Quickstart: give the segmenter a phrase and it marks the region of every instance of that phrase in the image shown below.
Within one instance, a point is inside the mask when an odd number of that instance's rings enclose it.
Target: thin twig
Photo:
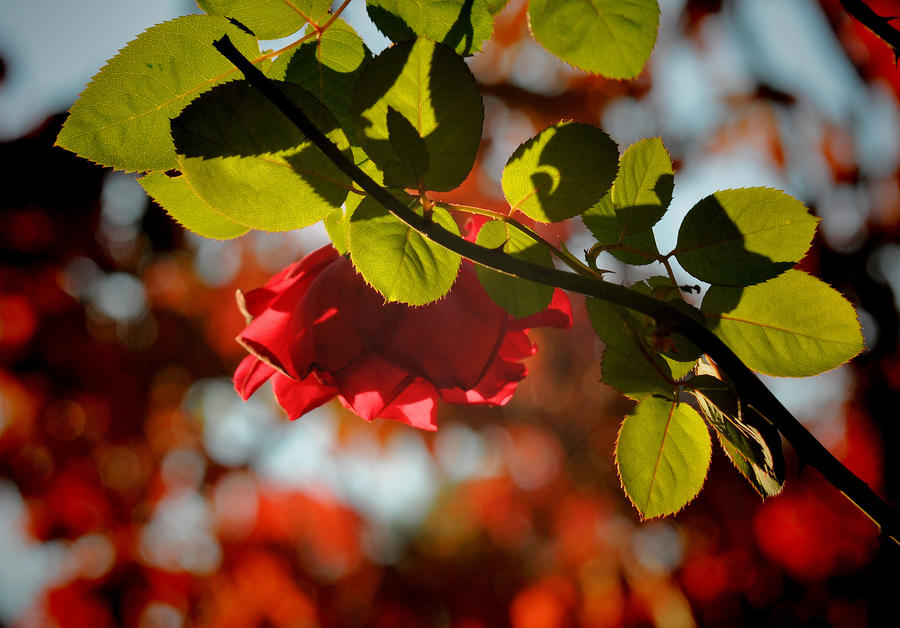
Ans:
[[[583,263],[567,250],[560,249],[519,221],[507,214],[475,206],[444,202],[439,204],[443,206],[465,212],[488,217],[499,220],[511,225],[529,237],[574,271],[582,275],[602,278],[603,273],[612,272],[602,269],[593,269]]]

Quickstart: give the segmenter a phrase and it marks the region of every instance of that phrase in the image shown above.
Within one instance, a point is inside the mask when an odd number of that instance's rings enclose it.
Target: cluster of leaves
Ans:
[[[200,1],[209,15],[186,16],[151,28],[127,46],[99,72],[73,108],[57,144],[102,165],[140,173],[143,187],[177,222],[202,235],[226,240],[251,230],[287,231],[324,221],[337,250],[348,254],[359,273],[388,300],[420,306],[445,296],[456,280],[461,257],[426,238],[365,193],[259,92],[211,44],[225,36],[352,162],[403,202],[456,235],[455,206],[435,203],[428,194],[456,189],[469,174],[479,148],[484,114],[478,87],[464,60],[491,36],[491,16],[506,3],[483,0],[424,4],[410,0],[368,0],[369,15],[396,44],[374,57],[350,26],[329,11],[329,0],[285,2]],[[749,368],[775,376],[809,376],[838,366],[862,350],[862,338],[854,308],[829,285],[792,267],[807,253],[817,222],[800,202],[771,188],[724,190],[702,199],[685,215],[674,250],[661,254],[651,229],[669,210],[675,171],[661,139],[639,141],[622,153],[603,129],[565,120],[541,131],[514,151],[502,173],[502,185],[510,215],[497,215],[480,230],[477,243],[539,266],[552,267],[552,252],[579,273],[600,280],[595,258],[604,249],[628,265],[659,263],[669,272],[631,287],[687,313],[719,336]],[[700,492],[711,456],[710,426],[737,467],[763,496],[779,493],[785,476],[778,432],[689,341],[650,318],[613,303],[589,298],[589,318],[606,346],[602,379],[638,403],[622,424],[615,453],[623,488],[644,518],[674,513]],[[638,75],[653,47],[658,20],[656,0],[621,2],[604,0],[553,2],[533,0],[528,9],[532,33],[539,43],[571,65],[615,79]],[[479,277],[486,291],[515,317],[536,313],[548,305],[553,288],[479,267]],[[553,223],[580,217],[597,242],[583,261],[540,240],[528,227],[510,218],[516,210],[535,223]],[[710,285],[698,309],[688,302],[669,265],[672,257],[695,278]],[[260,53],[259,41],[300,31],[297,41],[277,51]]]

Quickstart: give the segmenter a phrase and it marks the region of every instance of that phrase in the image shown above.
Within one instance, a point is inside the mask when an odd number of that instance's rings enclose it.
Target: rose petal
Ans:
[[[241,362],[235,371],[233,379],[235,389],[241,397],[245,401],[266,381],[276,372],[272,367],[259,360],[253,355],[248,355]]]
[[[383,299],[358,276],[349,261],[342,256],[332,255],[330,260],[316,265],[315,272],[305,270],[278,283],[280,294],[269,301],[266,309],[260,312],[239,336],[238,340],[250,351],[288,376],[302,380],[314,368],[322,372],[337,372],[366,351],[397,310],[384,305]]]
[[[442,400],[448,403],[468,405],[504,405],[510,401],[520,381],[527,375],[527,369],[520,361],[534,354],[536,349],[524,332],[508,333],[501,347],[498,356],[485,375],[474,388],[463,390],[456,388],[439,390]]]
[[[415,376],[372,353],[366,353],[359,357],[334,375],[334,380],[343,401],[357,414],[363,418],[370,421],[379,416],[391,403],[395,401],[414,380]]]
[[[398,305],[385,305],[384,299],[357,274],[350,261],[342,256],[320,272],[296,307],[298,316],[291,324],[311,331],[313,362],[320,370],[336,373],[368,350],[382,332],[382,328],[391,323],[401,309]]]
[[[510,330],[521,330],[547,326],[565,329],[571,328],[573,321],[573,316],[571,303],[564,291],[555,288],[551,302],[547,308],[533,315],[518,319],[513,319],[510,323]]]
[[[557,289],[547,310],[516,321],[490,299],[478,282],[472,263],[464,262],[455,286],[445,298],[420,308],[387,303],[358,275],[349,260],[328,245],[274,276],[261,288],[239,296],[239,301],[250,322],[237,339],[252,353],[238,366],[234,378],[236,390],[246,399],[270,377],[279,402],[293,419],[337,396],[341,402],[364,419],[389,418],[426,430],[435,430],[436,402],[439,397],[451,403],[502,405],[508,402],[527,370],[521,362],[537,350],[523,329],[540,326],[570,327],[572,323],[571,302]]]
[[[393,419],[417,428],[432,431],[437,429],[436,423],[437,405],[436,400],[438,395],[434,387],[426,382],[418,379],[411,384],[392,402],[379,414],[379,418]]]
[[[478,233],[484,224],[491,220],[489,217],[478,214],[470,214],[466,219],[462,226],[461,230],[464,238],[469,241],[476,242]]]
[[[299,380],[290,378],[280,373],[275,373],[272,378],[274,392],[279,403],[288,414],[289,418],[293,420],[318,407],[335,397],[338,392],[338,388],[322,383],[316,373],[310,373],[306,378]]]
[[[385,332],[378,339],[374,350],[389,361],[421,377],[439,388],[471,388],[481,379],[496,357],[506,331],[507,314],[490,299],[479,284],[471,263],[466,263],[461,267],[459,276],[450,293],[442,299],[420,308],[403,307],[394,325],[385,328]]]
[[[235,339],[258,358],[284,374],[297,379],[302,379],[308,374],[310,365],[315,357],[309,329],[295,324],[295,310],[307,288],[308,281],[300,281],[287,284],[284,290],[269,303],[268,307],[258,313],[255,317]]]
[[[245,314],[254,317],[258,316],[267,308],[287,289],[299,281],[312,278],[325,266],[329,264],[339,256],[336,250],[330,246],[324,246],[309,254],[299,261],[284,268],[266,282],[264,286],[246,293],[240,293],[239,300],[239,306]]]

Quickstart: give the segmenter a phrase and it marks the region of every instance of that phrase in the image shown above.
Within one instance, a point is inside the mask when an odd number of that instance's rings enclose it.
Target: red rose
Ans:
[[[458,404],[501,405],[507,403],[527,371],[521,361],[537,351],[526,335],[527,328],[539,326],[571,327],[571,306],[565,294],[557,290],[548,309],[524,319],[513,319],[490,299],[478,282],[472,263],[464,260],[455,285],[443,299],[416,309],[399,303],[386,303],[356,272],[350,261],[329,244],[282,270],[262,287],[237,297],[249,324],[236,339],[251,353],[239,364],[234,376],[235,389],[245,400],[270,377],[279,402],[293,420],[337,395],[342,404],[365,419],[390,418],[427,430],[435,430],[436,399]]]

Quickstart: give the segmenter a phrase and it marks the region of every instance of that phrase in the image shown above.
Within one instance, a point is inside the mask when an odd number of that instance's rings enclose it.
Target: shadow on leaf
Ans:
[[[685,270],[699,279],[714,285],[735,286],[746,286],[762,282],[780,275],[794,266],[794,262],[776,261],[765,255],[748,250],[745,236],[714,194],[699,201],[687,214],[680,228],[675,256]]]

